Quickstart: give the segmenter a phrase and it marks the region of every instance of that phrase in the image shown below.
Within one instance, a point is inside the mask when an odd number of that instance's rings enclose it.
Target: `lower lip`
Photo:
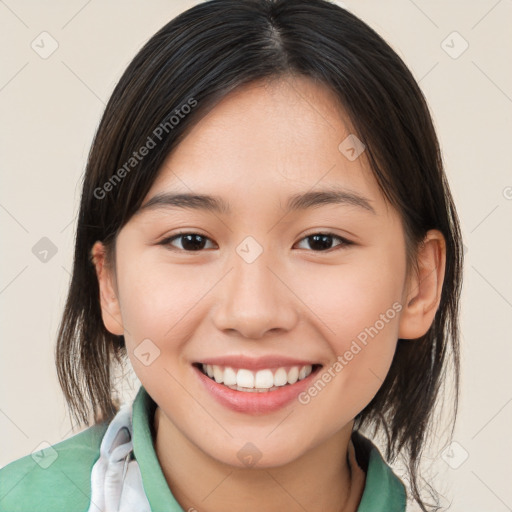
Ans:
[[[309,376],[291,385],[285,385],[274,391],[262,392],[246,392],[234,390],[218,383],[204,374],[199,368],[193,366],[200,380],[211,395],[222,405],[234,411],[249,414],[257,415],[270,413],[278,410],[284,407],[293,401],[302,392],[309,386],[321,367],[316,368]]]

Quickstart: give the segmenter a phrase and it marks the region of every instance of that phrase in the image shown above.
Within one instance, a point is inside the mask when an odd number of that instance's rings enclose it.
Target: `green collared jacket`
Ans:
[[[101,441],[109,424],[105,422],[93,426],[47,449],[23,457],[0,469],[0,512],[87,512],[91,499],[91,474],[93,466],[99,457]],[[132,415],[133,439],[133,455],[139,466],[143,487],[152,512],[184,512],[172,494],[163,473],[154,448],[151,426],[156,405],[142,385],[133,403]],[[386,463],[373,443],[355,430],[352,435],[357,461],[366,474],[366,480],[361,502],[356,512],[406,512],[406,495],[403,483]]]

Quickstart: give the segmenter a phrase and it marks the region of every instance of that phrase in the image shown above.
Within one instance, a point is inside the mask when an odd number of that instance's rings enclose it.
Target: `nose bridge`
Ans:
[[[280,272],[280,266],[267,247],[263,247],[254,237],[248,236],[237,246],[235,251],[229,259],[228,264],[231,270],[228,275],[224,286],[220,291],[216,310],[215,319],[218,328],[224,330],[236,330],[245,337],[252,338],[258,338],[264,335],[268,330],[285,329],[291,329],[297,318],[291,294],[287,288],[276,275]]]

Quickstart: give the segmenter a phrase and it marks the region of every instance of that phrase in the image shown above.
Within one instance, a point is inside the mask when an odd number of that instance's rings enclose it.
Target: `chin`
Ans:
[[[296,452],[297,442],[294,438],[290,444],[276,443],[263,440],[260,442],[256,440],[243,442],[238,439],[231,444],[231,446],[222,448],[219,452],[208,450],[204,450],[207,455],[221,463],[239,469],[269,469],[284,466],[296,460],[303,454],[303,450]]]

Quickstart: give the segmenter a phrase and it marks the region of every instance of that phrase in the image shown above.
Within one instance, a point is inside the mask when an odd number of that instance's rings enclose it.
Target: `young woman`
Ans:
[[[400,512],[410,494],[424,511],[429,508],[420,495],[418,468],[448,362],[452,361],[458,393],[458,308],[462,261],[460,232],[428,107],[413,77],[396,53],[365,23],[336,5],[323,0],[215,0],[198,4],[171,21],[149,40],[124,72],[105,110],[88,159],[78,220],[73,275],[56,347],[58,373],[72,415],[88,429],[37,454],[13,462],[0,471],[0,511],[275,511]],[[133,404],[119,405],[112,390],[113,367],[128,357],[142,385]],[[400,454],[407,458],[409,490],[388,465]],[[380,431],[387,437],[385,458],[370,439]]]

